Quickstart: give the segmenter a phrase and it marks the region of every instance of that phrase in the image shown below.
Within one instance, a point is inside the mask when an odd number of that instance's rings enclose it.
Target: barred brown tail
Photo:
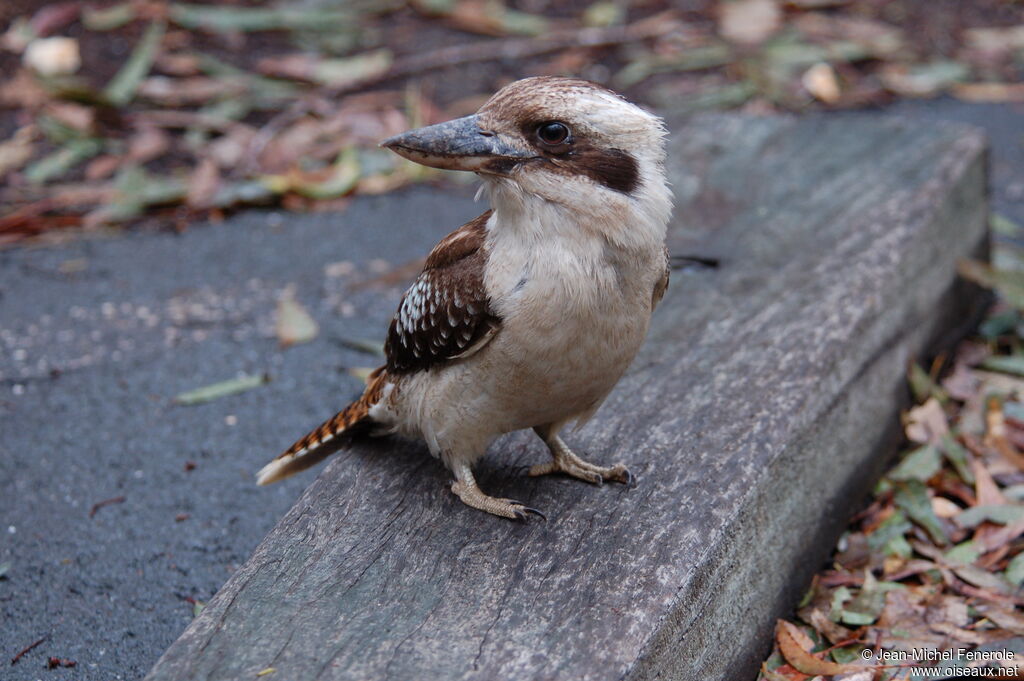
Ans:
[[[352,442],[355,438],[368,433],[374,424],[369,415],[369,410],[380,398],[384,383],[385,373],[382,369],[377,369],[370,377],[369,385],[362,396],[302,438],[260,470],[257,474],[257,485],[266,485],[289,477],[318,463],[342,447]]]

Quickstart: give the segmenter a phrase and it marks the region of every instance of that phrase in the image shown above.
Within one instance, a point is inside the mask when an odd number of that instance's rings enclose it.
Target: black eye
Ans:
[[[569,137],[570,133],[569,129],[565,124],[558,122],[548,122],[540,125],[537,130],[537,135],[542,142],[549,145],[556,145],[564,143]]]

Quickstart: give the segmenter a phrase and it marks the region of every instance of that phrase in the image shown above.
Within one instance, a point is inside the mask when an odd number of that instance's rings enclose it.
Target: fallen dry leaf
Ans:
[[[979,380],[974,374],[970,367],[963,363],[957,361],[952,372],[942,380],[941,385],[953,399],[964,401],[969,399],[976,394],[978,386]]]
[[[820,62],[806,70],[801,79],[804,88],[813,96],[821,101],[830,104],[837,102],[841,95],[839,84],[835,71],[828,63]]]
[[[11,138],[0,143],[0,179],[9,171],[19,169],[31,158],[34,150],[34,139],[36,135],[35,125],[29,125],[18,129]]]
[[[245,375],[199,388],[179,394],[173,399],[177,404],[190,406],[204,403],[255,388],[269,382],[269,377],[265,374],[259,375]]]
[[[277,337],[282,347],[286,347],[311,341],[318,335],[319,328],[316,322],[304,307],[294,299],[294,287],[288,287],[279,300],[276,312],[276,331]]]
[[[143,164],[165,153],[170,148],[170,137],[165,131],[155,126],[144,125],[139,127],[135,135],[130,139],[127,157],[135,163]]]
[[[977,459],[972,459],[970,463],[971,469],[976,479],[975,488],[977,506],[996,506],[1005,505],[1007,501],[985,466]]]
[[[1015,26],[992,28],[970,28],[964,32],[967,48],[985,52],[1009,52],[1015,50],[1024,49],[1024,24]]]
[[[243,83],[200,76],[184,78],[173,78],[161,76],[152,76],[139,83],[138,94],[142,97],[169,106],[179,106],[201,104],[228,94],[243,94],[244,87]]]
[[[1005,416],[1003,410],[1003,403],[998,397],[990,396],[987,401],[986,424],[986,433],[984,444],[991,447],[1007,461],[1020,470],[1024,472],[1024,455],[1017,451],[1008,438],[1008,434]]]
[[[938,518],[951,518],[959,514],[963,509],[958,505],[945,497],[940,496],[936,496],[931,499],[932,510]]]
[[[991,603],[978,604],[977,608],[991,621],[1001,628],[1018,635],[1024,635],[1024,615],[1012,609],[1004,607]]]
[[[761,43],[777,31],[781,24],[782,12],[775,0],[732,0],[720,3],[718,30],[720,35],[730,41],[743,45],[756,45]]]
[[[38,73],[45,76],[69,75],[77,72],[81,65],[78,41],[74,38],[60,37],[39,38],[29,43],[25,50],[23,57],[24,64]]]
[[[95,125],[96,111],[93,107],[89,107],[70,102],[51,102],[45,106],[42,113],[70,128],[85,133],[91,133]]]
[[[928,63],[910,65],[893,63],[884,65],[879,75],[884,86],[893,93],[909,97],[926,97],[935,95],[965,80],[969,74],[969,68],[960,62],[944,59],[937,59]]]
[[[779,649],[786,661],[796,669],[804,674],[830,676],[859,670],[858,665],[843,665],[822,659],[811,653],[812,643],[808,637],[796,626],[784,620],[777,620],[776,639]]]
[[[940,403],[934,397],[928,399],[924,404],[911,409],[907,415],[905,431],[907,436],[911,441],[923,444],[939,444],[943,436],[949,432],[948,421]]]
[[[346,373],[358,379],[364,383],[368,383],[370,378],[377,369],[374,367],[351,367],[346,369]]]
[[[960,83],[953,86],[952,93],[956,98],[966,101],[975,102],[990,102],[994,103],[1005,102],[1019,102],[1024,101],[1024,83]]]
[[[214,199],[221,185],[221,179],[217,164],[212,159],[203,158],[193,172],[188,184],[186,203],[190,208],[201,209],[212,207]]]
[[[27,69],[18,69],[12,78],[0,82],[0,105],[14,108],[35,109],[50,101],[50,95],[39,83]]]

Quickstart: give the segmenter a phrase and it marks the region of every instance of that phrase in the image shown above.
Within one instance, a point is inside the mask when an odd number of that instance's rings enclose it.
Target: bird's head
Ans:
[[[400,134],[381,143],[405,158],[431,167],[472,171],[487,180],[492,196],[504,202],[530,202],[540,199],[589,216],[599,212],[645,209],[664,225],[671,207],[663,167],[665,155],[665,129],[662,120],[600,85],[582,80],[537,76],[513,82],[493,95],[476,114]]]

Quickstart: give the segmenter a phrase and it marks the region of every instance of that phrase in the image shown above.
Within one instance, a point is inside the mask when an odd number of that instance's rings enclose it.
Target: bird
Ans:
[[[625,464],[598,465],[580,457],[561,439],[560,430],[573,423],[577,429],[591,419],[627,369],[644,341],[653,311],[666,292],[670,272],[666,233],[673,206],[665,169],[667,131],[662,119],[602,85],[579,79],[544,76],[516,80],[494,93],[475,114],[398,134],[380,145],[424,166],[477,173],[491,208],[444,237],[427,256],[421,273],[404,294],[386,333],[385,364],[371,372],[362,395],[258,471],[257,484],[266,485],[305,469],[360,438],[392,434],[421,439],[452,473],[451,492],[472,508],[517,521],[545,514],[516,500],[489,496],[478,485],[471,469],[500,435],[531,428],[547,446],[551,459],[527,469],[530,476],[559,473],[597,484],[612,480],[632,486],[635,480]]]

